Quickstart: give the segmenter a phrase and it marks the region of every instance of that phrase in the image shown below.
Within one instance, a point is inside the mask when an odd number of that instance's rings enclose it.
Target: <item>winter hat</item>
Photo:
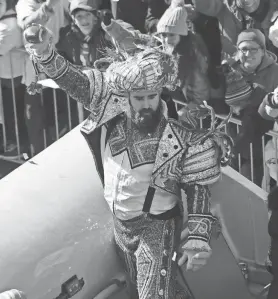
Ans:
[[[157,33],[169,33],[181,35],[185,36],[188,35],[187,16],[188,18],[188,16],[185,4],[184,5],[184,0],[172,0],[170,7],[168,8],[162,16],[157,25]]]
[[[241,32],[238,36],[237,42],[237,46],[241,45],[239,44],[246,41],[251,41],[255,42],[263,49],[267,48],[266,47],[266,40],[264,34],[258,29],[251,28],[253,29],[248,29]]]
[[[78,9],[79,9],[91,12],[99,10],[98,9],[98,1],[96,0],[72,0],[70,3],[69,10],[71,15]]]
[[[255,12],[258,8],[260,4],[260,0],[236,0],[236,3],[238,7],[246,11],[247,13],[251,13]]]
[[[226,80],[226,88],[225,101],[227,105],[232,106],[245,106],[253,90],[251,85],[246,82],[241,73],[233,68],[230,67],[228,72],[227,72],[225,76]]]

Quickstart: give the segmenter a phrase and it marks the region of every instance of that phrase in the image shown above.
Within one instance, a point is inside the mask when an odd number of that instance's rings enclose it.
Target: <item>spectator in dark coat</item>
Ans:
[[[169,8],[165,12],[157,24],[157,33],[161,37],[162,43],[165,47],[172,51],[179,56],[178,71],[180,86],[184,94],[185,102],[194,102],[201,105],[204,101],[209,101],[210,91],[207,73],[208,65],[208,55],[205,45],[199,36],[189,31],[187,24],[187,19],[188,15],[183,0],[173,2]]]
[[[258,111],[259,107],[267,93],[266,89],[261,85],[254,83],[249,83],[238,69],[226,65],[226,91],[225,100],[228,106],[230,106],[233,112],[242,122],[238,132],[232,130],[229,134],[233,135],[235,145],[234,148],[235,159],[233,160],[234,166],[237,170],[238,162],[238,154],[241,155],[241,173],[250,179],[251,160],[250,153],[250,143],[253,143],[253,157],[254,181],[257,185],[261,186],[263,174],[263,167],[262,144],[261,137],[273,127],[273,121],[264,119],[261,116]]]
[[[100,58],[107,44],[105,38],[104,33],[101,27],[101,21],[98,3],[93,0],[72,0],[69,7],[69,11],[73,22],[60,30],[60,37],[59,41],[56,45],[57,51],[72,63],[85,67],[93,67],[95,61]],[[83,120],[88,116],[88,112],[83,109],[82,105],[77,104],[78,110],[78,120],[76,113],[72,115],[74,125]],[[77,105],[74,100],[70,105]],[[76,111],[74,108],[70,111]]]
[[[94,5],[94,2],[89,0],[72,0],[70,7],[70,12],[72,19],[72,23],[60,30],[60,37],[59,41],[56,45],[57,51],[72,63],[84,66],[93,67],[95,60],[99,59],[101,55],[101,49],[105,47],[105,40],[104,33],[101,28],[99,13],[97,9]]]

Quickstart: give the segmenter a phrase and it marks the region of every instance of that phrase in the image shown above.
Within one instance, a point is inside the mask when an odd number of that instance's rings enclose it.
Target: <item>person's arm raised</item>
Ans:
[[[44,73],[46,77],[51,79],[63,90],[71,97],[84,105],[84,107],[90,110],[91,102],[94,94],[101,93],[100,89],[106,88],[106,86],[103,75],[101,72],[95,69],[83,70],[79,67],[72,64],[54,50],[52,43],[52,36],[51,32],[41,25],[33,24],[24,31],[24,38],[26,42],[26,49],[34,63],[34,64],[38,71]]]

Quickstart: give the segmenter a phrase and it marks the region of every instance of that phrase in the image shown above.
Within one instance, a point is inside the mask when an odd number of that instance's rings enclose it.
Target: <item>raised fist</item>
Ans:
[[[48,29],[43,26],[39,24],[32,24],[26,28],[23,33],[25,44],[26,51],[31,55],[33,55],[37,57],[41,57],[47,55],[51,53],[52,46],[52,38],[53,40],[52,34]]]

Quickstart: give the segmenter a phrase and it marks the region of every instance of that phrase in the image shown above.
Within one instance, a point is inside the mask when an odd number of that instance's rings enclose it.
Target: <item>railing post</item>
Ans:
[[[9,53],[10,64],[12,75],[11,81],[12,87],[12,91],[13,105],[14,113],[15,129],[16,139],[17,147],[18,159],[20,159],[21,152],[20,147],[19,131],[18,127],[18,123],[17,106],[16,100],[15,87],[13,73],[13,67],[11,53]]]

